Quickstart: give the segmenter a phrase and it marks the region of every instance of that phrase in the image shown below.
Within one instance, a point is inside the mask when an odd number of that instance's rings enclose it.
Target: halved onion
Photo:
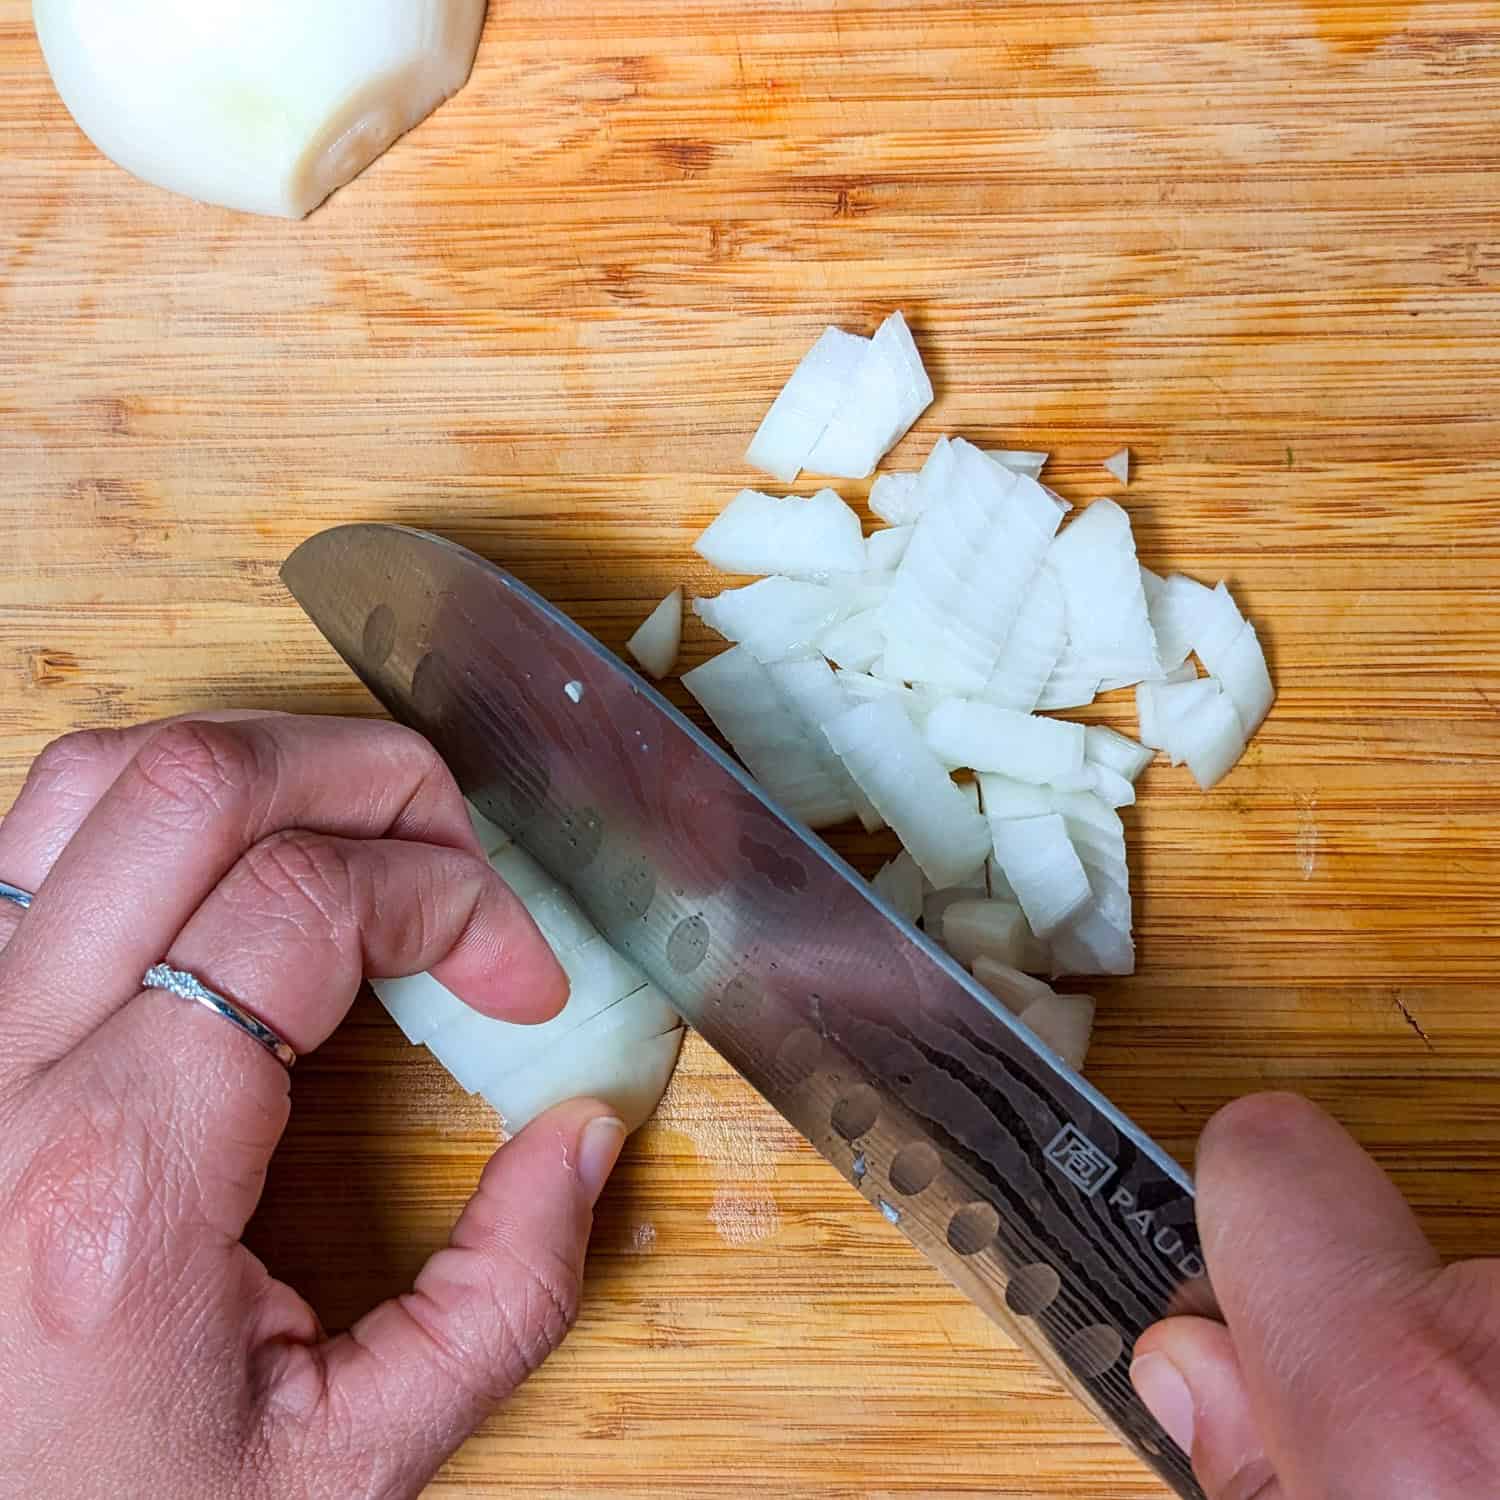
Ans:
[[[208,203],[265,215],[301,218],[362,170],[466,83],[485,17],[485,0],[364,0],[358,6],[291,0],[208,6],[188,0],[34,0],[32,18],[58,93],[82,129],[104,154],[143,180]]]

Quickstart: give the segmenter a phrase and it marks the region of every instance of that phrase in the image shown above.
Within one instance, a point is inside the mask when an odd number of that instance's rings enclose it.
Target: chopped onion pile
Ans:
[[[888,824],[904,847],[873,881],[891,909],[924,929],[1075,1067],[1083,1060],[1095,1008],[1090,997],[1060,995],[1034,975],[1126,975],[1135,969],[1126,833],[1117,809],[1134,804],[1135,783],[1160,748],[1208,790],[1235,765],[1275,698],[1258,637],[1222,582],[1212,589],[1180,574],[1163,579],[1139,564],[1129,514],[1112,500],[1097,500],[1064,525],[1070,507],[1039,481],[1046,453],[986,452],[959,437],[938,437],[919,473],[882,473],[871,487],[869,509],[888,525],[865,539],[856,513],[829,489],[803,500],[742,491],[697,543],[699,552],[721,569],[770,576],[693,603],[698,615],[736,646],[682,679],[755,776],[793,814],[818,829],[858,816],[869,830]],[[828,329],[781,393],[751,447],[749,460],[787,482],[801,469],[863,477],[932,398],[899,313],[870,341]],[[1135,686],[1141,742],[1111,729],[1043,717],[1038,710],[1088,705],[1102,691]],[[1131,477],[1128,449],[1105,463],[1122,484]]]
[[[553,1104],[587,1094],[611,1105],[632,1131],[652,1113],[670,1078],[683,1036],[682,1022],[659,989],[598,933],[570,895],[496,826],[471,809],[471,820],[491,864],[523,903],[552,948],[571,982],[568,1001],[559,1015],[541,1024],[512,1024],[479,1014],[429,974],[372,982],[372,988],[413,1045],[425,1045],[466,1090],[487,1098],[512,1134]]]

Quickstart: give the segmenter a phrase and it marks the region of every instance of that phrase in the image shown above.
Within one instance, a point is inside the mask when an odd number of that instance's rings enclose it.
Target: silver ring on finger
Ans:
[[[298,1054],[277,1032],[232,1000],[208,987],[194,975],[162,963],[152,967],[141,981],[144,988],[161,990],[183,999],[198,1003],[230,1023],[260,1045],[289,1070],[296,1064]]]
[[[4,901],[19,908],[23,911],[29,910],[33,903],[34,896],[29,892],[0,880],[0,901]]]

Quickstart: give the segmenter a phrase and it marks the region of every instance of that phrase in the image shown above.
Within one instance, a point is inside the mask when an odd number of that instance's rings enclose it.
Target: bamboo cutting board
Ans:
[[[903,306],[934,372],[939,401],[891,461],[913,467],[940,430],[1056,453],[1050,480],[1075,502],[1116,491],[1099,461],[1128,442],[1140,469],[1125,498],[1150,563],[1229,580],[1267,639],[1282,697],[1245,763],[1210,797],[1158,764],[1128,820],[1139,900],[1140,974],[1104,987],[1092,1078],[1183,1159],[1215,1106],[1262,1086],[1299,1087],[1334,1109],[1394,1172],[1446,1253],[1487,1253],[1500,1232],[1500,922],[1500,355],[1499,9],[1479,1],[1232,5],[1224,0],[891,0],[557,0],[537,8],[494,0],[475,78],[460,97],[301,227],[201,209],[134,183],[93,153],[51,93],[21,0],[0,3],[0,806],[49,737],[212,704],[374,711],[277,582],[282,557],[312,530],[356,518],[435,528],[506,563],[616,647],[671,585],[712,588],[690,539],[743,482],[742,447],[781,380],[826,321],[865,331]],[[637,1137],[600,1214],[582,1323],[559,1357],[447,1467],[433,1493],[527,1497],[1159,1497],[1161,1488],[928,1267],[705,1048],[691,1044],[659,1118]],[[444,1234],[494,1142],[493,1122],[363,1005],[335,1041],[297,1073],[295,1118],[252,1239],[335,1326],[404,1284]],[[1107,699],[1093,714],[1130,729],[1129,706]],[[712,648],[692,630],[684,665]]]

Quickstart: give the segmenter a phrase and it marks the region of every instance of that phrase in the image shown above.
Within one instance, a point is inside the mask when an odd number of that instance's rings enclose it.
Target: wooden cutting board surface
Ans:
[[[1397,1175],[1446,1253],[1490,1252],[1500,1237],[1500,853],[1500,295],[1500,11],[1492,4],[1017,0],[1006,3],[594,0],[495,5],[467,91],[303,226],[201,209],[130,181],[88,147],[50,90],[22,0],[0,1],[0,806],[51,736],[228,703],[365,714],[374,708],[277,583],[278,563],[310,531],[358,517],[426,525],[504,561],[615,647],[671,585],[713,588],[690,540],[743,482],[742,448],[779,383],[825,322],[868,331],[889,308],[904,307],[934,374],[939,400],[892,462],[913,467],[939,431],[1055,452],[1051,482],[1076,502],[1117,491],[1099,461],[1128,442],[1140,469],[1125,497],[1147,562],[1231,582],[1266,640],[1282,696],[1243,765],[1210,797],[1158,764],[1129,814],[1142,972],[1104,986],[1093,1079],[1185,1161],[1212,1109],[1249,1089],[1296,1086],[1333,1108]],[[433,1493],[525,1497],[1158,1497],[1162,1489],[931,1270],[701,1044],[691,1044],[659,1118],[637,1137],[600,1214],[582,1323],[559,1357],[448,1466]],[[405,1284],[456,1214],[494,1141],[493,1121],[366,1005],[295,1081],[296,1113],[252,1240],[336,1325]],[[1108,700],[1094,714],[1129,728],[1129,705]],[[712,649],[692,628],[684,664]]]

